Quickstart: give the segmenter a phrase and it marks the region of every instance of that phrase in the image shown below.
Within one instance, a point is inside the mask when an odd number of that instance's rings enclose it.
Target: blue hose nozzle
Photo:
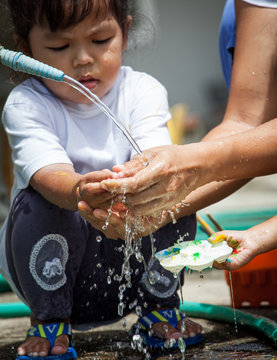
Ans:
[[[61,82],[63,81],[64,75],[63,71],[57,69],[25,55],[21,52],[17,52],[9,50],[6,50],[2,45],[0,48],[0,62],[4,65],[9,67],[16,71],[19,71],[33,75]]]

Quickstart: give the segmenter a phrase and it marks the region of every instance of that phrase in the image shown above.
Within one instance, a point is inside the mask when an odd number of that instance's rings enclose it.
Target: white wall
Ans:
[[[225,2],[225,0],[141,0],[142,5],[148,5],[148,13],[149,11],[149,4],[152,3],[152,9],[155,13],[154,22],[156,18],[159,27],[154,44],[133,54],[127,55],[125,63],[130,64],[136,69],[145,71],[151,74],[161,81],[168,89],[170,105],[180,102],[184,102],[188,104],[191,110],[204,116],[210,105],[207,100],[205,91],[206,87],[211,81],[221,83],[225,92],[225,87],[220,62],[218,47],[218,33],[221,16]],[[150,12],[150,17],[154,16]]]

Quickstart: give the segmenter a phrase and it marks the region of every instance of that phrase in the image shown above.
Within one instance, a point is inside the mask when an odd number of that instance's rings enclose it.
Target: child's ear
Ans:
[[[128,15],[127,20],[125,24],[123,39],[123,51],[125,51],[127,47],[128,39],[128,33],[132,23],[132,16],[130,15]]]

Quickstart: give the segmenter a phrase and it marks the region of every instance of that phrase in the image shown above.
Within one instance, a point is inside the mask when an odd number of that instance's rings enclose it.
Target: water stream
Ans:
[[[230,283],[231,297],[232,305],[234,317],[235,331],[237,334],[238,332],[238,326],[237,322],[236,311],[234,301],[234,295],[233,291],[232,278],[231,271],[229,271],[229,279]]]

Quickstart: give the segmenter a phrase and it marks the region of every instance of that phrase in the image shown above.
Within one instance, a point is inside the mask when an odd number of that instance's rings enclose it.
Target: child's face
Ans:
[[[32,28],[29,34],[29,43],[32,56],[38,60],[61,70],[67,75],[79,81],[101,98],[112,88],[118,76],[122,62],[122,53],[125,49],[127,45],[127,36],[123,37],[122,30],[114,17],[96,19],[93,15],[90,15],[80,23],[67,29],[55,32],[51,32],[49,28],[36,25]],[[89,103],[88,99],[77,91],[67,85],[49,80],[43,80],[46,85],[54,94],[63,99],[72,101],[78,103]]]

